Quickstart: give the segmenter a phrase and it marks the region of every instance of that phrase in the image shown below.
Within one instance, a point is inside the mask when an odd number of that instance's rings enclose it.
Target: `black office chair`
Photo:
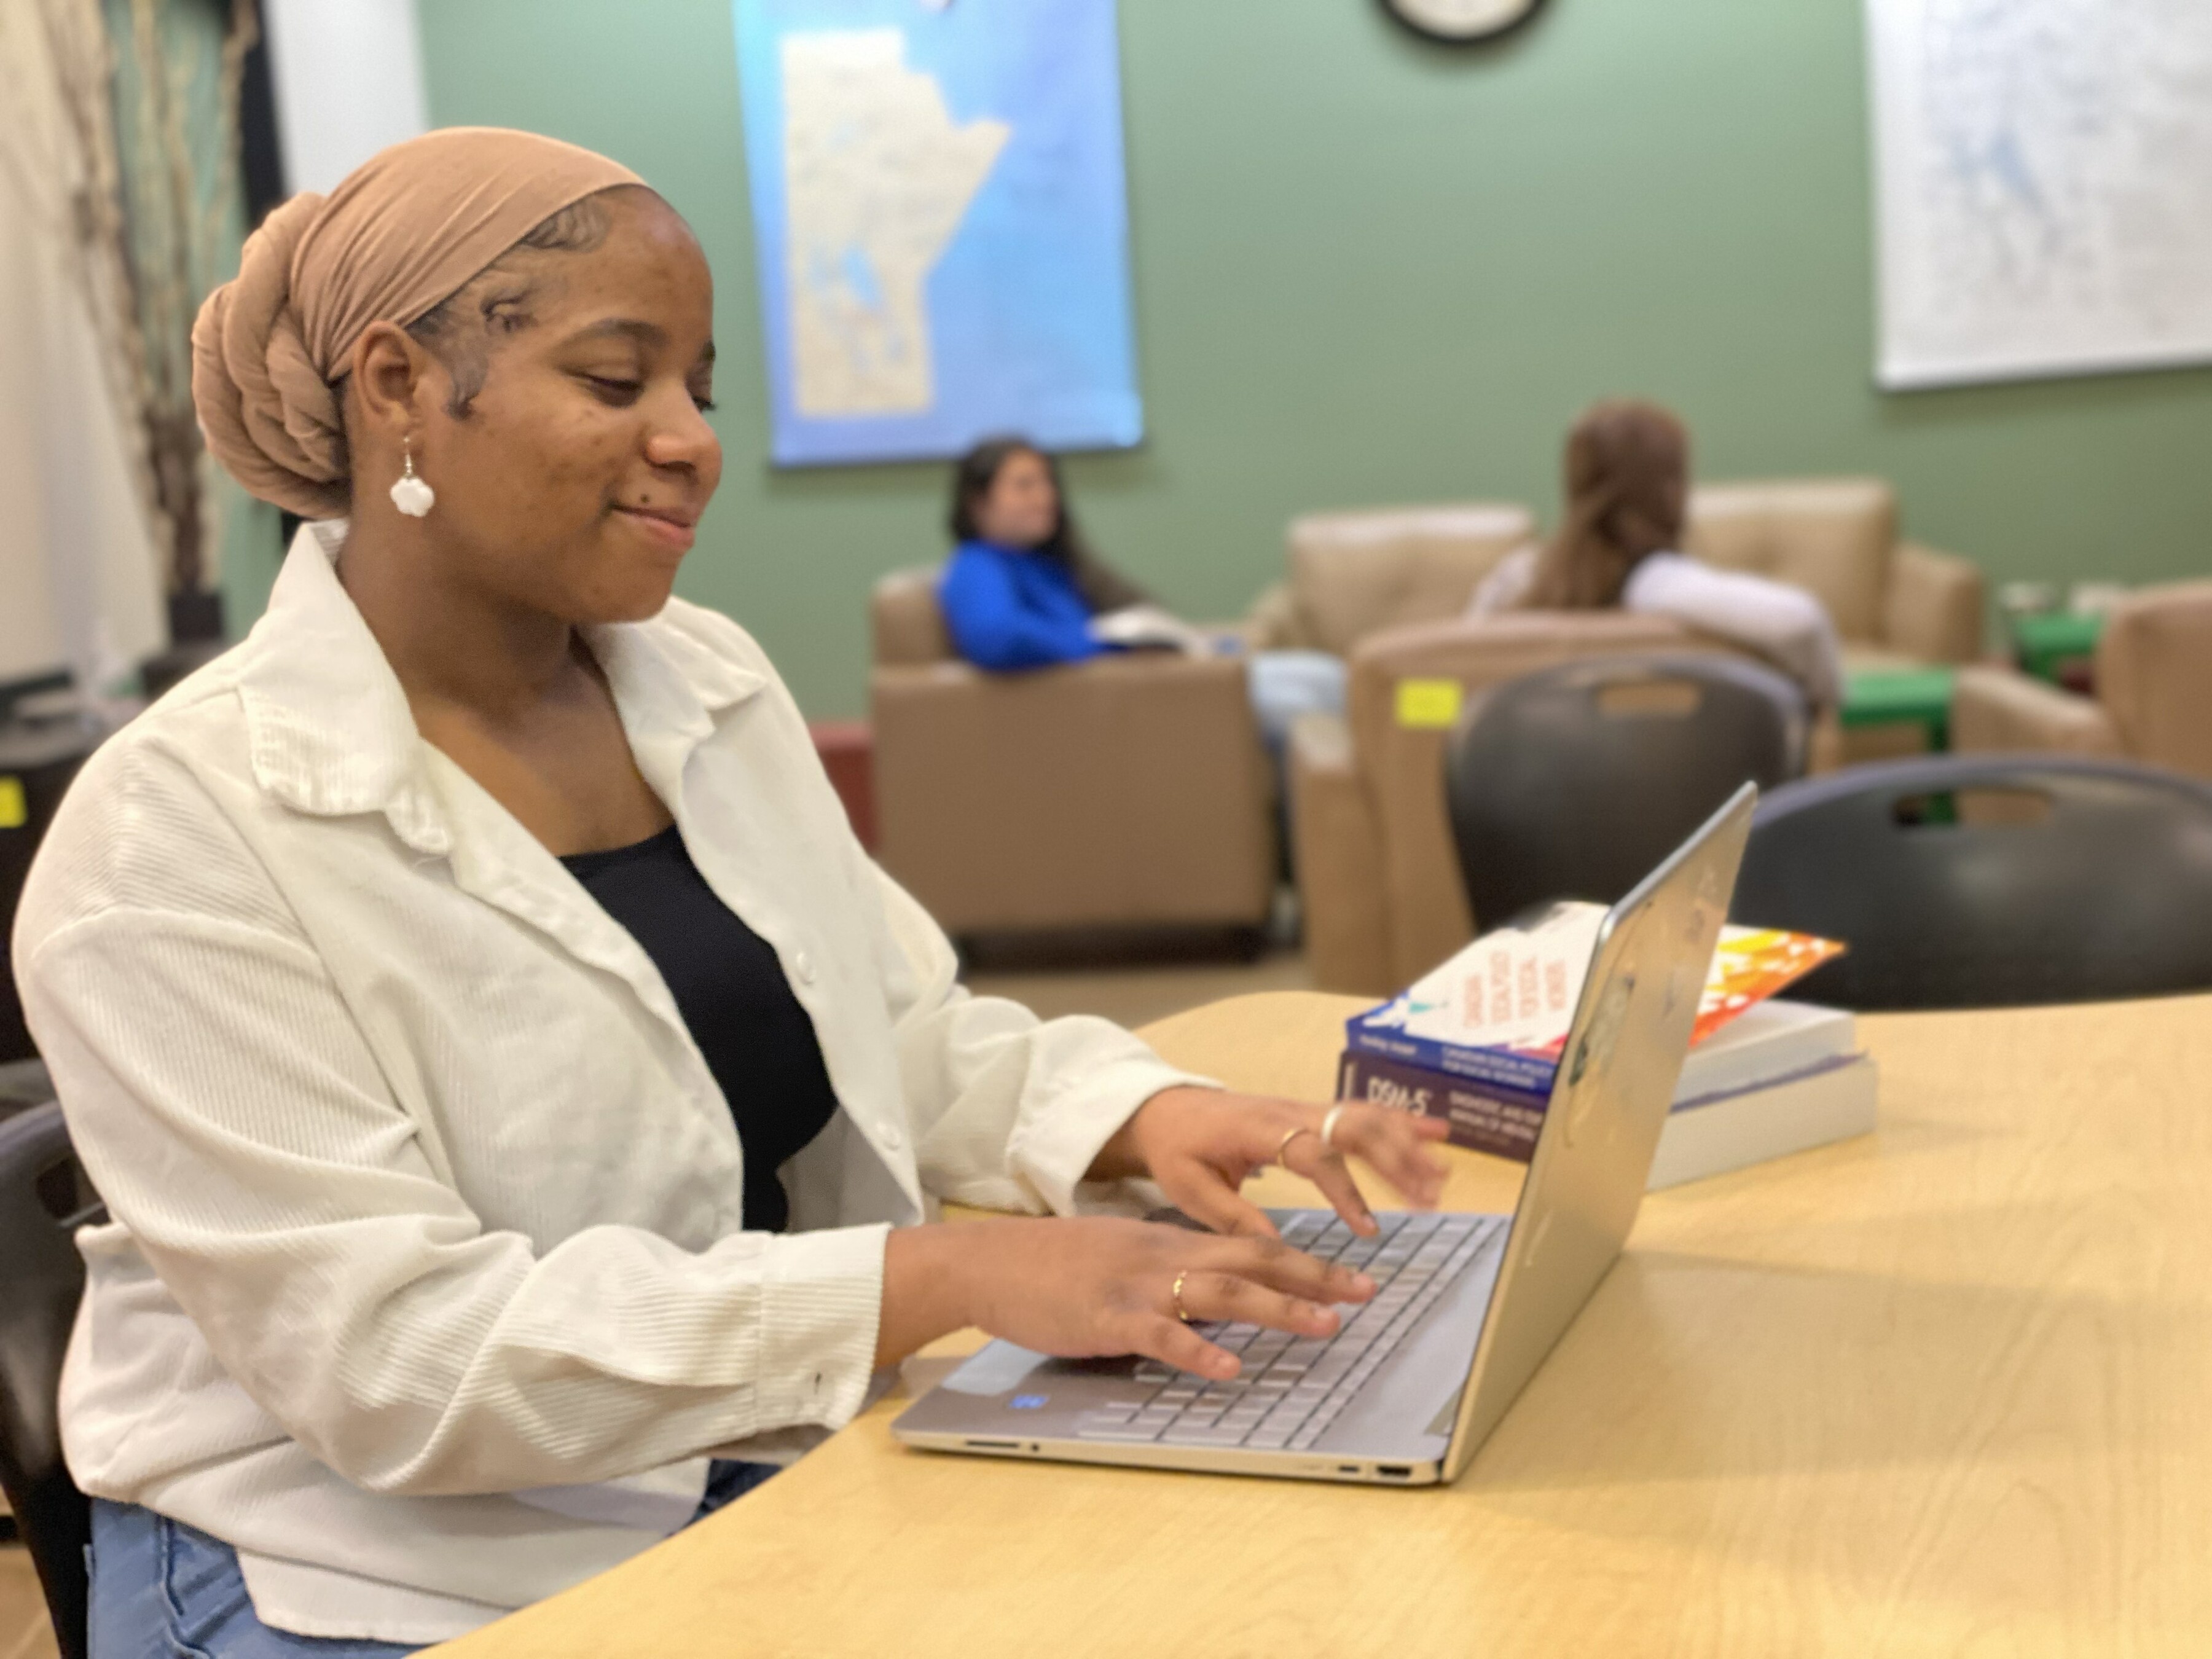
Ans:
[[[0,1064],[35,1057],[9,969],[9,940],[21,890],[37,848],[72,778],[100,738],[76,720],[32,723],[15,717],[12,709],[0,722]]]
[[[56,1097],[50,1075],[42,1061],[30,1060],[0,1063],[0,1120],[49,1103]]]
[[[84,1553],[90,1536],[89,1502],[73,1484],[63,1458],[59,1439],[58,1393],[64,1353],[82,1291],[84,1271],[71,1236],[77,1226],[104,1218],[104,1211],[74,1156],[58,1105],[49,1103],[0,1121],[0,1481],[43,1586],[62,1659],[85,1657],[88,1584]]]
[[[1969,757],[1933,757],[1854,769],[1794,785],[1771,794],[1758,811],[1732,908],[1738,921],[1812,932],[1847,942],[1850,951],[1792,988],[1791,996],[1862,1010],[2022,1006],[2212,990],[2212,786],[2152,768],[2055,756],[1994,755]]]
[[[1528,907],[1563,897],[1613,902],[1625,895],[1749,780],[1765,788],[1804,775],[1810,719],[1803,693],[1779,673],[1735,658],[1684,655],[1589,660],[1540,672],[1499,685],[1486,695],[1445,748],[1445,793],[1466,890],[1479,927],[1501,925]]]

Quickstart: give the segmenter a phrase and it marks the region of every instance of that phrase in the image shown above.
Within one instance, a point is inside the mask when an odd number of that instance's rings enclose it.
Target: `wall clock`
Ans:
[[[1385,11],[1395,21],[1414,33],[1430,40],[1460,45],[1491,40],[1527,22],[1540,9],[1544,0],[1380,0]]]

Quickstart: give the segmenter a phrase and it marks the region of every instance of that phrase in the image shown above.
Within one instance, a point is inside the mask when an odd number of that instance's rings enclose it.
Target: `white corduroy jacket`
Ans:
[[[592,633],[635,755],[714,890],[775,950],[814,1026],[842,1109],[785,1171],[793,1230],[782,1237],[739,1231],[742,1152],[729,1109],[648,957],[511,816],[416,732],[403,691],[332,568],[343,524],[304,530],[252,635],[103,746],[70,790],[32,872],[13,938],[15,967],[77,1146],[114,1219],[82,1237],[90,1277],[63,1382],[69,1464],[88,1492],[149,1507],[234,1545],[260,1617],[298,1633],[422,1643],[450,1637],[607,1568],[682,1525],[702,1496],[708,1453],[781,1431],[836,1428],[858,1410],[870,1382],[887,1227],[924,1220],[936,1196],[1037,1212],[1072,1210],[1096,1151],[1147,1097],[1187,1079],[1104,1021],[1054,1020],[963,991],[942,933],[857,847],[793,703],[755,643],[725,617],[675,601],[655,620]]]

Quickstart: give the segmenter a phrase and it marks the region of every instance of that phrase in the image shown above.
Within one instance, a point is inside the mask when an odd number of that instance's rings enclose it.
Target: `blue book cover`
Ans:
[[[1410,997],[1403,994],[1347,1021],[1347,1047],[1357,1052],[1464,1079],[1529,1098],[1539,1106],[1549,1097],[1557,1068],[1557,1058],[1537,1051],[1454,1044],[1409,1035],[1403,1027],[1410,1010]]]

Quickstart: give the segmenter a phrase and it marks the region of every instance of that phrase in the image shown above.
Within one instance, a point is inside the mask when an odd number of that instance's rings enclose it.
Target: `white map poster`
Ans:
[[[2212,0],[1868,0],[1881,308],[1879,381],[1892,389],[2212,362]]]
[[[943,457],[991,434],[1018,433],[1053,449],[1128,446],[1141,438],[1128,285],[1115,0],[733,0],[769,384],[775,461],[795,465]]]

